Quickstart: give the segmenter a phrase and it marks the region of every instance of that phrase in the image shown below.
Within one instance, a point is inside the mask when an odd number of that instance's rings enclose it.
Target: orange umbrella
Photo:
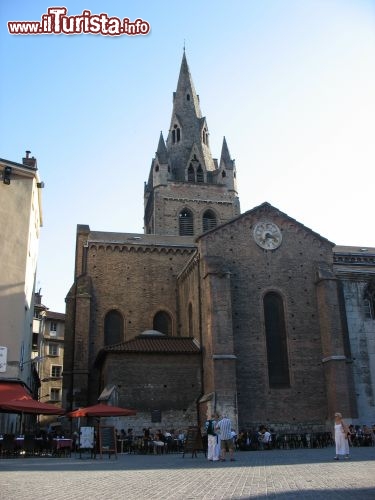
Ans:
[[[71,412],[67,413],[67,417],[75,418],[84,417],[104,417],[127,416],[132,416],[136,415],[136,410],[132,409],[122,408],[115,406],[107,405],[102,403],[98,403],[98,404],[87,407],[81,408]]]

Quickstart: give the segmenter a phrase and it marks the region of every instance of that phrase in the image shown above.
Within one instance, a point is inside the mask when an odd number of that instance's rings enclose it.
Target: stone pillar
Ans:
[[[215,257],[207,257],[203,260],[202,279],[203,277],[202,294],[203,320],[204,358],[204,380],[205,392],[215,392],[216,410],[222,415],[226,414],[232,421],[233,425],[237,427],[237,404],[236,369],[236,358],[234,351],[232,320],[231,288],[230,273],[223,269],[222,259]]]
[[[63,385],[64,400],[66,401],[66,408],[72,409],[89,404],[89,373],[90,369],[89,350],[90,323],[91,309],[91,281],[89,277],[81,275],[71,289],[66,299],[65,349],[64,356]]]
[[[347,333],[345,326],[345,320],[343,312],[343,305],[340,300],[339,285],[337,278],[329,268],[321,266],[318,271],[318,280],[316,285],[322,348],[322,362],[325,375],[328,407],[327,410],[327,420],[332,422],[335,412],[341,412],[345,418],[354,418],[357,416],[353,374],[351,361],[348,357],[345,347],[346,341],[345,336]]]

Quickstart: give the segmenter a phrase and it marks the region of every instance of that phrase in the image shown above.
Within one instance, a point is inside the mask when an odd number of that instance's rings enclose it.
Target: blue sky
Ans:
[[[40,176],[45,183],[43,194],[44,226],[41,233],[37,283],[46,306],[55,311],[65,312],[65,297],[73,281],[76,225],[88,224],[93,231],[143,232],[143,189],[161,132],[167,136],[172,107],[172,94],[176,87],[184,45],[203,114],[207,117],[212,155],[218,158],[225,135],[232,156],[236,161],[242,213],[267,201],[336,244],[354,246],[375,246],[373,219],[375,140],[375,0],[240,0],[207,2],[191,0],[187,3],[156,0],[47,2],[39,0],[2,0],[0,4],[0,55],[2,66],[0,101],[0,157],[20,162],[25,150],[30,150],[37,159]],[[40,20],[50,6],[67,6],[68,15],[80,15],[84,9],[132,20],[141,18],[150,23],[151,32],[145,36],[57,35],[23,36],[9,35],[6,22],[10,20]]]

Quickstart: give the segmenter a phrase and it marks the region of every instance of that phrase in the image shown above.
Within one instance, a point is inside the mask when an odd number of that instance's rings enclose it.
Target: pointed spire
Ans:
[[[157,150],[156,155],[160,163],[167,163],[168,161],[168,155],[166,145],[163,136],[162,131],[160,134]]]
[[[192,79],[187,61],[185,50],[184,49],[176,92],[174,94],[174,111],[177,115],[186,113],[187,108],[193,109],[196,117],[200,118],[202,116],[199,104],[199,99],[196,93],[193,81]]]
[[[223,139],[223,143],[222,148],[220,162],[220,166],[223,165],[227,168],[233,166],[233,161],[230,156],[229,150],[227,144],[225,136]]]

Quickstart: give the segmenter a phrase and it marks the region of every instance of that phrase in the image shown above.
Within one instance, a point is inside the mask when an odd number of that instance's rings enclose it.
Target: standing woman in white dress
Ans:
[[[336,454],[333,460],[339,460],[339,455],[343,455],[345,459],[349,459],[349,446],[348,435],[349,429],[346,423],[343,421],[341,413],[335,413],[335,417],[334,432],[335,438]]]

